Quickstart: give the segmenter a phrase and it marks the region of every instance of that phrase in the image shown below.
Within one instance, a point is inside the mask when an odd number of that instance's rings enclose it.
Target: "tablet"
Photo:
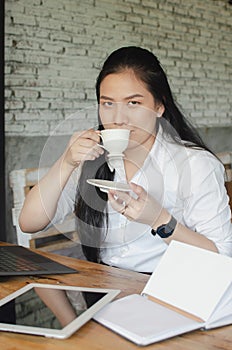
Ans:
[[[61,339],[66,339],[79,329],[83,325],[91,319],[95,314],[99,310],[113,299],[119,294],[120,290],[96,288],[90,288],[49,284],[31,283],[4,298],[0,300],[0,331],[6,331],[30,334]]]

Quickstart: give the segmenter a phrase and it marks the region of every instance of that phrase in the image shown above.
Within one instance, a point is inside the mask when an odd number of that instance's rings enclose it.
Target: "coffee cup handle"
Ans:
[[[106,150],[106,149],[103,145],[99,144],[98,145],[98,146]]]

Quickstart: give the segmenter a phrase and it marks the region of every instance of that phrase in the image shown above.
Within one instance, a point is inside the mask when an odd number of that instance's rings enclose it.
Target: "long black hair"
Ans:
[[[100,85],[104,78],[110,74],[119,73],[125,70],[132,70],[138,79],[142,81],[148,90],[153,95],[155,103],[163,105],[165,109],[162,118],[158,118],[158,120],[164,119],[165,123],[163,125],[164,133],[172,138],[174,141],[179,143],[184,139],[186,147],[195,147],[207,150],[211,152],[202,140],[196,130],[185,117],[175,102],[165,73],[157,57],[151,52],[143,48],[132,46],[127,47],[123,47],[115,51],[107,58],[97,79],[96,84],[96,93],[98,104],[100,101]],[[77,229],[79,233],[83,251],[88,260],[96,262],[100,262],[100,252],[101,242],[104,236],[107,232],[107,228],[108,215],[106,211],[107,195],[85,181],[89,178],[93,178],[111,180],[114,178],[114,173],[110,171],[106,162],[105,154],[94,161],[88,161],[84,162],[76,193],[75,212],[77,219]],[[103,129],[99,114],[98,116],[98,130]]]

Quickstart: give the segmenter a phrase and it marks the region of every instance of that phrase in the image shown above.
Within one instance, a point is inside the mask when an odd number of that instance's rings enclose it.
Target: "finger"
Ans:
[[[82,137],[76,140],[76,144],[78,144],[78,145],[91,149],[89,148],[94,148],[94,147],[100,151],[102,150],[99,146],[98,148],[98,144],[95,140],[87,138]]]
[[[99,157],[100,157],[101,153],[97,150],[93,148],[92,149],[86,148],[81,148],[83,149],[79,149],[79,153],[81,156],[83,160],[93,160]]]
[[[97,157],[98,157],[104,154],[105,152],[104,150],[98,147],[96,146],[98,145],[94,146],[94,147],[90,149],[89,148],[87,152],[91,153]]]
[[[100,141],[100,136],[98,132],[93,129],[88,129],[90,130],[85,130],[82,134],[81,132],[81,137],[83,138],[90,139],[96,142],[97,143],[101,142]]]
[[[100,156],[102,154],[98,152],[98,151],[94,149],[90,149],[79,145],[80,144],[76,144],[69,148],[69,150],[71,155],[71,157],[74,162],[80,162],[88,160],[94,160]]]
[[[131,182],[130,184],[129,184],[132,190],[136,195],[137,193],[138,198],[144,200],[147,198],[147,193],[142,186],[136,184]]]
[[[91,147],[91,145],[87,143],[85,143],[85,145],[77,143],[73,148],[74,152],[76,147],[76,151],[82,154],[91,154],[96,156],[97,157],[102,154],[104,153],[104,151],[100,149],[96,146]]]
[[[108,192],[108,199],[113,209],[117,211],[122,214],[124,214],[125,209],[126,205],[125,202],[120,200],[121,199],[115,198],[115,197],[112,193]]]
[[[92,145],[94,145],[100,142],[100,137],[97,132],[91,129],[89,130],[85,130],[81,132],[75,132],[71,138],[70,143],[71,145],[77,142],[81,143],[80,144],[84,142],[84,140],[88,142],[88,141],[92,141]]]
[[[98,139],[96,140],[90,139],[92,138],[87,138],[87,136],[91,136],[94,133],[90,131],[85,131],[80,134],[81,133],[75,133],[71,139],[71,141],[69,145],[69,148],[73,155],[77,154],[76,155],[80,154],[82,157],[88,154],[89,154],[95,157],[100,157],[98,156],[102,154],[105,152],[101,148],[97,147],[98,143],[97,144]]]
[[[120,202],[120,203],[125,202],[128,207],[129,203],[131,205],[134,200],[127,192],[120,191],[114,190],[110,190],[109,192],[113,195],[116,200]]]
[[[105,150],[100,147],[99,146],[100,138],[96,132],[94,131],[93,133],[89,132],[84,135],[85,136],[91,136],[87,138],[85,137],[81,137],[79,141],[79,144],[84,147],[93,149],[93,151],[96,155],[97,156],[104,154]],[[92,138],[93,134],[95,136]],[[97,134],[97,138],[95,137]]]

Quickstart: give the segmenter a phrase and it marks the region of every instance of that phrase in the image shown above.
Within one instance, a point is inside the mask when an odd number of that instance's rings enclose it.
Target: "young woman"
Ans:
[[[89,260],[142,272],[152,272],[172,239],[194,245],[227,255],[232,255],[232,234],[231,215],[224,183],[224,167],[207,148],[191,125],[187,121],[175,103],[165,74],[158,60],[151,52],[139,47],[124,47],[115,51],[107,58],[97,79],[96,90],[98,105],[98,130],[91,129],[75,133],[70,140],[69,145],[60,159],[53,165],[48,173],[30,192],[26,199],[20,217],[20,227],[26,232],[35,232],[44,228],[51,222],[55,223],[61,220],[69,213],[75,211],[77,227],[82,244],[83,251]],[[113,171],[109,169],[107,154],[100,146],[100,129],[124,128],[130,130],[129,144],[124,153],[124,157],[119,166]],[[110,190],[108,194],[86,182],[91,178],[95,178],[130,183],[131,192],[126,192]]]

